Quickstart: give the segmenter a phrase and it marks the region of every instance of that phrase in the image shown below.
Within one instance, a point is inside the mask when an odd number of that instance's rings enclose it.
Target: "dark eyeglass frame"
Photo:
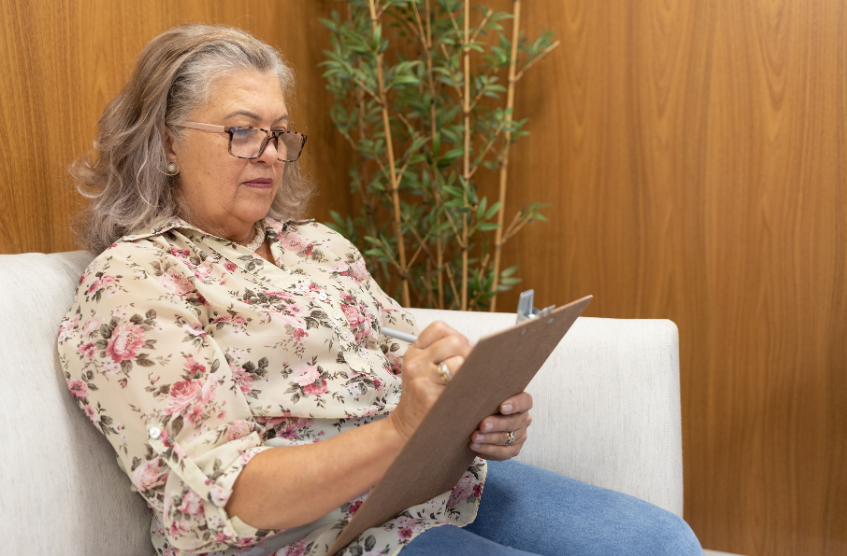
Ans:
[[[225,133],[229,136],[228,145],[228,151],[231,156],[242,159],[253,160],[262,156],[267,145],[272,139],[275,141],[275,147],[279,153],[279,142],[282,138],[285,134],[301,136],[302,140],[301,148],[293,158],[282,159],[278,157],[277,160],[285,162],[293,162],[299,159],[305,145],[307,139],[306,135],[298,132],[290,131],[275,131],[252,127],[224,126],[191,122],[181,122],[173,125],[202,131],[218,133]],[[266,133],[266,137],[262,142],[257,156],[253,157],[246,157],[235,155],[232,151],[232,143],[234,131],[243,129],[256,129]]]

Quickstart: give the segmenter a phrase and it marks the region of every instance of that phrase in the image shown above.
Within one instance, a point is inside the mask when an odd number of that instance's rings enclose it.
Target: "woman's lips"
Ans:
[[[243,185],[250,187],[261,189],[270,189],[272,186],[272,180],[267,178],[260,178],[252,180],[244,182],[243,181]]]

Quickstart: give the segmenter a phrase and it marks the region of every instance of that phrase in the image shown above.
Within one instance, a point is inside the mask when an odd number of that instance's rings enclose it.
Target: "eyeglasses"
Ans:
[[[216,133],[227,133],[229,137],[228,153],[235,157],[245,159],[255,159],[261,156],[269,143],[273,141],[279,161],[290,162],[298,160],[306,142],[307,135],[292,131],[271,131],[263,129],[250,127],[232,127],[190,122],[183,122],[174,125],[181,127]]]

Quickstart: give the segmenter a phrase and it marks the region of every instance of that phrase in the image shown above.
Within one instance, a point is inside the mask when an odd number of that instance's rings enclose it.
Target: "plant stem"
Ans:
[[[431,148],[434,148],[437,131],[436,92],[433,76],[432,55],[432,38],[431,23],[430,0],[425,0],[426,21],[425,30],[425,38],[422,32],[422,39],[425,43],[424,48],[426,55],[426,64],[430,97],[430,118]],[[437,300],[437,308],[444,309],[443,258],[443,251],[442,240],[440,234],[436,241],[436,275],[438,295]],[[431,165],[434,203],[436,208],[441,206],[440,194],[435,184],[437,168],[434,168],[435,163],[435,153],[433,153]],[[419,27],[421,19],[415,2],[413,4]],[[440,215],[436,221],[436,226],[440,226],[441,222]]]
[[[471,138],[470,123],[470,51],[469,44],[470,0],[465,0],[464,4],[463,39],[463,56],[464,92],[463,96],[464,132],[463,175],[467,186],[469,186],[470,174],[470,142]],[[466,211],[463,215],[462,228],[462,241],[463,245],[462,260],[461,310],[467,310],[468,282],[468,215]],[[467,208],[468,202],[467,189],[463,186],[464,198],[464,207]]]
[[[402,283],[402,305],[408,308],[411,304],[410,297],[408,269],[406,263],[404,242],[402,234],[401,215],[399,196],[399,186],[395,164],[386,92],[384,83],[383,64],[384,54],[377,54],[377,71],[379,91],[379,97],[382,108],[382,114],[390,175],[392,199],[394,208],[394,220],[399,259],[399,272]],[[374,0],[369,0],[369,5],[372,27],[372,31],[376,33],[378,18],[375,7]]]
[[[499,198],[500,203],[497,220],[499,226],[496,231],[494,245],[493,281],[492,290],[494,294],[490,303],[490,312],[496,311],[497,291],[499,284],[499,274],[503,241],[504,212],[507,187],[508,164],[511,133],[507,127],[504,136],[504,147],[500,161]],[[521,0],[514,0],[513,25],[509,69],[509,77],[507,93],[506,118],[507,126],[512,120],[512,113],[514,105],[515,87],[515,78],[520,26],[520,14]]]

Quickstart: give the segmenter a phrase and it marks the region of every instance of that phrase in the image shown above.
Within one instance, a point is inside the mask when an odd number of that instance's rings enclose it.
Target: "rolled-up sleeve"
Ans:
[[[222,351],[204,327],[204,299],[178,265],[164,269],[155,247],[145,247],[121,244],[112,255],[99,257],[82,276],[75,303],[59,331],[59,356],[68,387],[89,419],[103,432],[118,453],[119,464],[159,518],[170,543],[179,550],[205,552],[252,544],[272,531],[257,530],[228,515],[225,508],[236,478],[252,457],[265,449],[259,427]]]

